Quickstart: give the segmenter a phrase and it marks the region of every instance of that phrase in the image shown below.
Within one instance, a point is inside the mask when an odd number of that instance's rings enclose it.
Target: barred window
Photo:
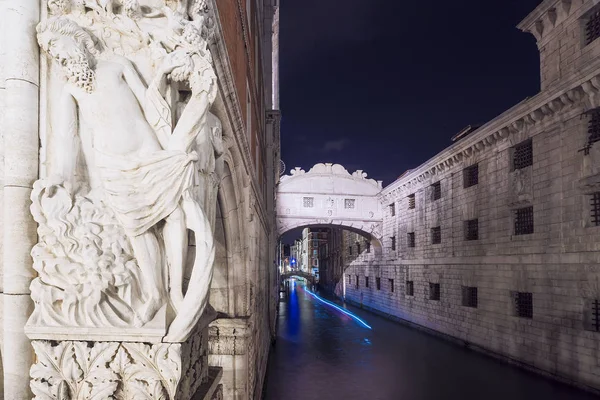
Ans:
[[[467,307],[476,308],[477,308],[478,304],[478,291],[477,287],[471,287],[463,286],[462,289],[462,305]]]
[[[432,201],[435,201],[441,198],[441,182],[439,181],[437,182],[436,182],[431,185],[432,193]]]
[[[520,235],[531,234],[534,232],[533,207],[534,206],[530,206],[515,210],[515,219],[514,223],[515,231],[515,235]]]
[[[590,319],[588,324],[586,328],[593,331],[600,332],[600,302],[598,299],[594,299],[589,303]]]
[[[591,215],[591,219],[593,224],[599,227],[600,223],[600,192],[597,192],[590,195]]]
[[[361,248],[360,243],[357,242],[356,244],[357,248],[357,254],[360,254],[361,252]]]
[[[396,238],[397,237],[393,236],[389,239],[391,239],[391,250],[396,250]]]
[[[352,256],[353,252],[352,246],[350,246],[348,247],[349,253],[350,256],[351,254]]]
[[[430,282],[429,285],[429,299],[432,300],[439,301],[440,299],[440,284],[438,283],[434,283]]]
[[[600,141],[600,109],[596,109],[591,111],[588,123],[588,139],[586,155],[587,153],[588,155],[590,146],[596,142]]]
[[[517,170],[533,165],[532,139],[523,142],[513,147],[513,170]]]
[[[469,241],[473,240],[477,240],[479,239],[478,234],[478,219],[473,219],[471,220],[465,221],[464,227],[465,233],[465,240]]]
[[[369,285],[369,277],[367,277],[369,276],[365,277],[365,287],[367,287],[368,289]]]
[[[415,194],[412,194],[408,196],[408,208],[411,209],[415,209],[416,205],[415,196]]]
[[[350,284],[351,284],[351,275],[347,275],[347,283]]]
[[[394,280],[392,279],[388,279],[388,280],[390,287],[390,292],[394,292]]]
[[[379,290],[380,290],[381,286],[380,278],[378,277],[376,277],[376,289]]]
[[[304,197],[303,200],[303,206],[306,208],[313,208],[314,206],[314,198],[312,197]]]
[[[359,287],[359,275],[356,275],[356,280],[355,285],[356,283],[356,289],[360,288]]]
[[[345,199],[344,204],[344,208],[347,209],[354,209],[355,207],[355,199]]]
[[[586,23],[585,30],[585,35],[586,45],[589,44],[599,37],[600,37],[600,10],[590,15]]]
[[[533,318],[533,310],[532,293],[524,292],[515,292],[514,295],[515,312],[516,316],[523,318]]]
[[[390,214],[391,216],[395,216],[396,212],[395,211],[395,203],[393,203],[389,205],[390,210]]]
[[[370,241],[366,240],[365,239],[366,253],[370,253],[371,251],[371,245]]]
[[[438,226],[438,227],[431,228],[431,240],[432,244],[440,244],[441,242],[441,227]]]
[[[414,281],[411,280],[407,280],[406,283],[405,292],[406,290],[406,295],[410,296],[414,296]]]
[[[407,235],[408,247],[413,247],[413,249],[416,245],[415,234],[414,232],[409,232]]]
[[[463,170],[463,178],[464,188],[467,188],[478,184],[478,164],[475,164],[468,167]]]

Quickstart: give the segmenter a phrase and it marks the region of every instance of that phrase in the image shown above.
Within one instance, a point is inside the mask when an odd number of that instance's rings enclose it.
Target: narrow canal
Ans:
[[[375,400],[465,399],[556,400],[561,399],[578,400],[599,399],[597,397],[506,364],[356,308],[348,306],[344,308],[356,315],[373,329],[367,328],[359,321],[310,295],[300,281],[291,281],[289,295],[280,304],[278,340],[270,355],[266,386],[266,400],[310,400],[314,399]]]

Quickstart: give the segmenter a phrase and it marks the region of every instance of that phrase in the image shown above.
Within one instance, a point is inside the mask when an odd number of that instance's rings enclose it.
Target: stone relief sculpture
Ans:
[[[45,338],[42,333],[51,327],[68,339],[85,340],[90,328],[158,329],[158,337],[169,325],[165,341],[181,342],[186,340],[205,309],[214,259],[213,228],[218,182],[219,156],[224,152],[221,123],[210,111],[217,94],[217,79],[208,45],[211,21],[205,0],[166,1],[158,0],[47,0],[51,16],[37,27],[39,45],[48,58],[48,118],[45,142],[47,176],[36,182],[32,194],[32,212],[39,225],[39,242],[32,251],[37,277],[30,286],[35,307],[26,329],[31,338]],[[188,248],[188,229],[194,233],[196,249],[188,287],[184,290],[183,282]]]

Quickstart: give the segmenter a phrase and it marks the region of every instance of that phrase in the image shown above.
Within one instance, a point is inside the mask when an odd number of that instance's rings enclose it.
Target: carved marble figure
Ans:
[[[101,326],[144,326],[154,318],[159,309],[169,303],[174,315],[166,341],[184,341],[198,321],[206,305],[214,257],[212,217],[218,182],[214,177],[218,156],[223,153],[220,121],[209,111],[217,94],[217,82],[207,41],[206,3],[202,1],[179,1],[175,11],[167,6],[152,9],[142,8],[137,0],[123,1],[119,16],[105,17],[115,12],[112,0],[90,2],[59,0],[47,4],[58,15],[41,22],[37,29],[40,48],[51,58],[53,71],[50,123],[53,137],[48,143],[50,176],[35,183],[32,211],[40,227],[40,242],[33,251],[34,265],[40,276],[31,285],[36,308],[29,324],[84,327]],[[114,31],[125,36],[130,26],[146,56],[150,53],[154,72],[147,87],[135,64],[92,34],[96,18],[117,26]],[[189,87],[190,97],[174,125],[170,98],[174,85]],[[188,246],[188,230],[194,231],[197,249],[187,292],[184,296],[183,282]],[[170,22],[164,31],[145,34],[134,19],[165,18]],[[68,14],[74,10],[85,16],[74,21]],[[87,28],[79,25],[88,18],[92,20]],[[199,186],[204,189],[200,200],[196,193]]]

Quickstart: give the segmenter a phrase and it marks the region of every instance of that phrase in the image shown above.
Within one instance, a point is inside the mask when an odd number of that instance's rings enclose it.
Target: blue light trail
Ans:
[[[324,299],[307,289],[305,289],[305,291],[316,299],[328,305],[349,316],[358,322],[365,327],[372,330],[372,327],[368,325],[365,321],[360,318],[352,313],[346,310],[331,302]]]

